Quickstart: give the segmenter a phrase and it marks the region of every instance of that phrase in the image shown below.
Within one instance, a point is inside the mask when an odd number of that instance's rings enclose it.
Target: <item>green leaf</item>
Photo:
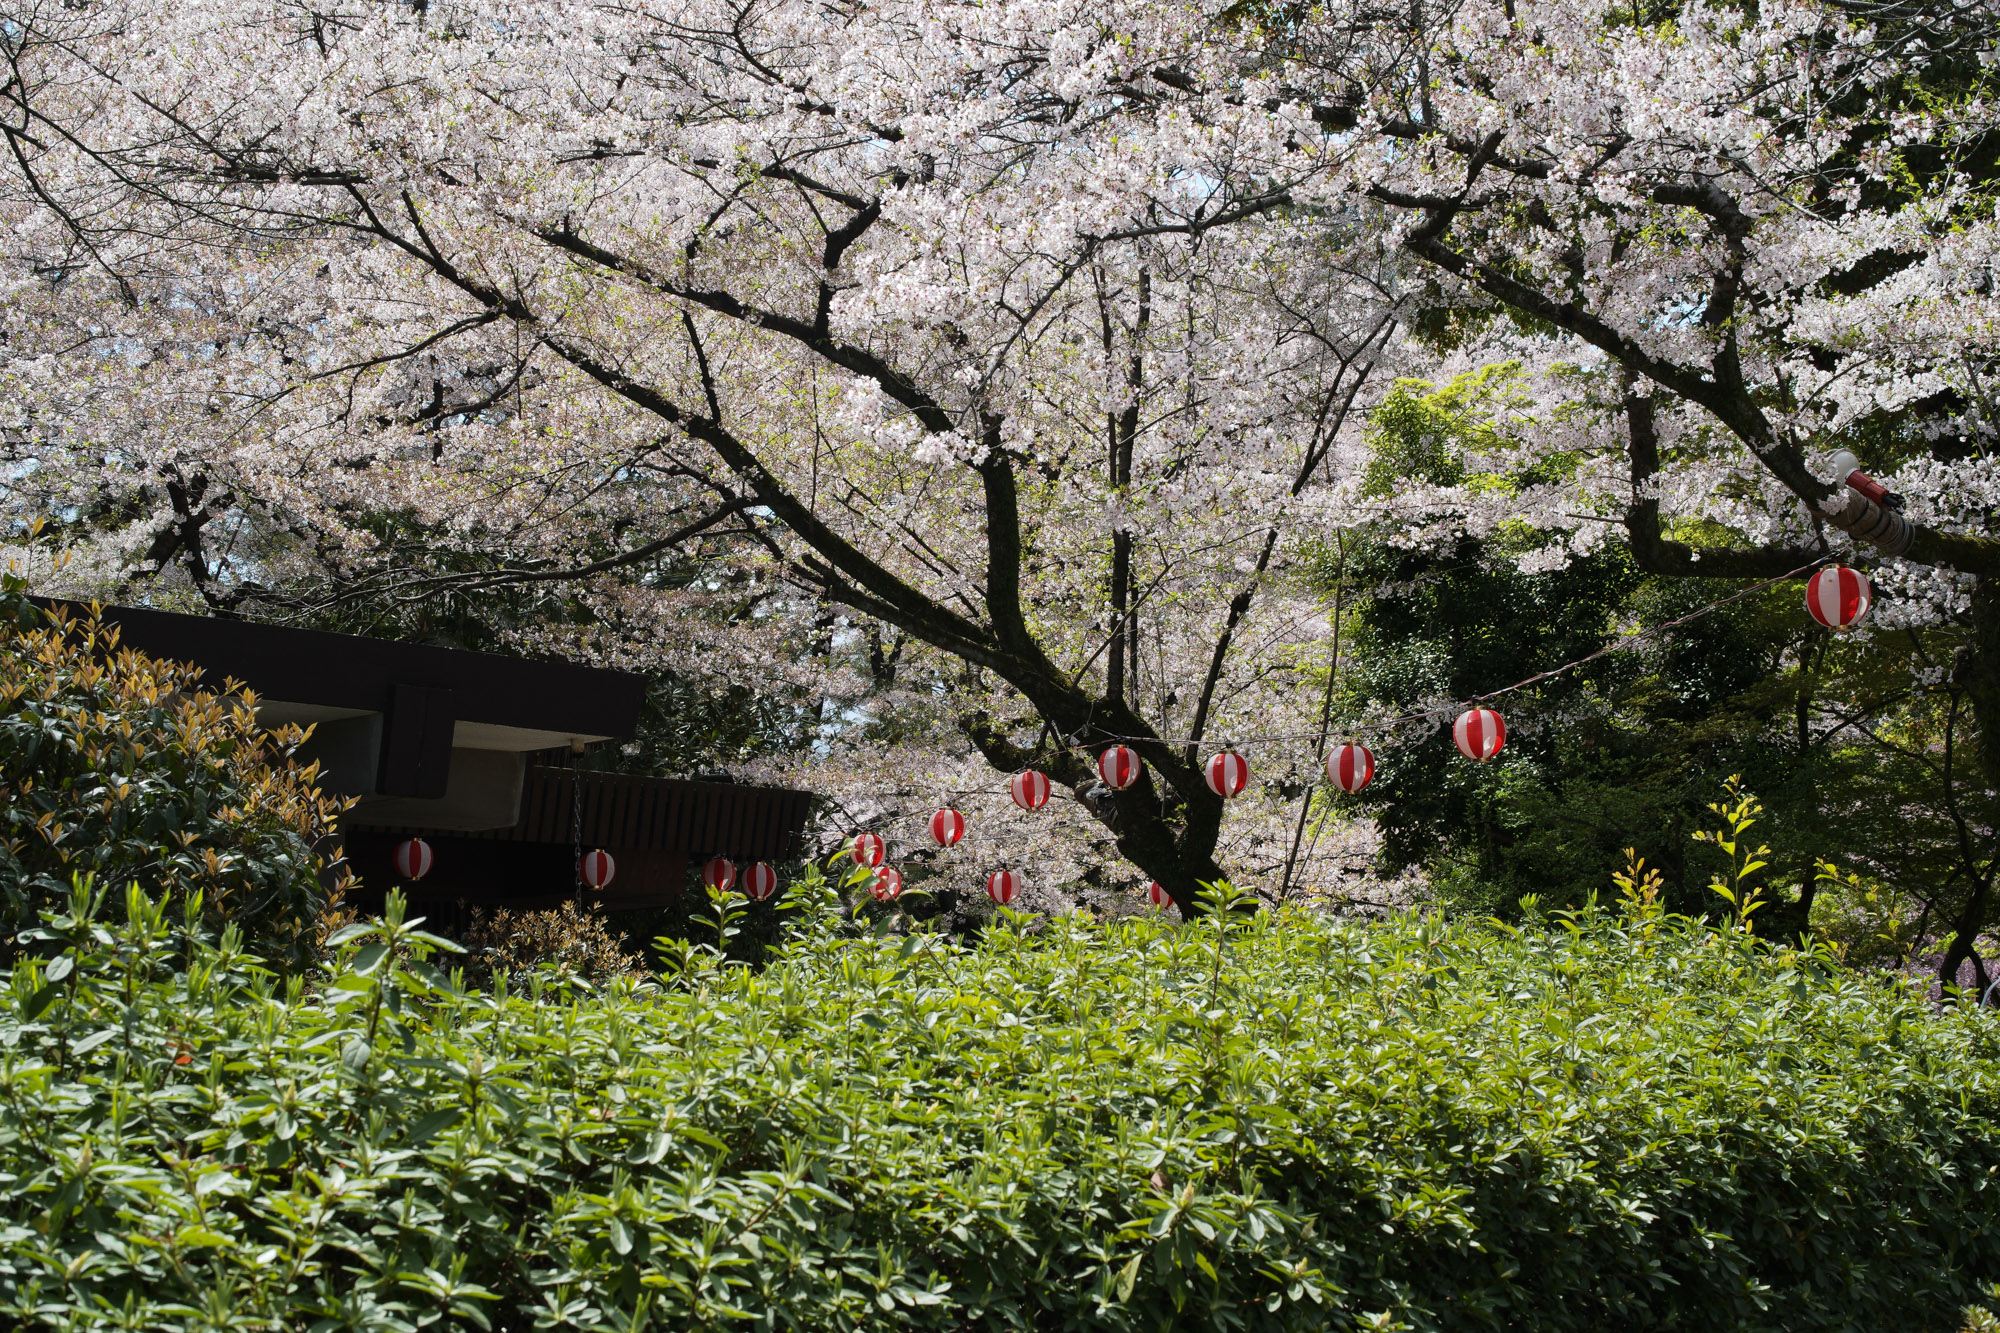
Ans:
[[[1122,1303],[1130,1301],[1134,1290],[1143,1254],[1134,1254],[1120,1270],[1116,1283],[1116,1298]]]
[[[200,1197],[233,1186],[237,1181],[233,1173],[226,1169],[214,1169],[205,1172],[197,1178],[194,1188],[195,1196]]]
[[[190,1249],[211,1247],[218,1248],[228,1248],[232,1243],[230,1237],[200,1224],[181,1227],[174,1235],[174,1246],[183,1249]]]
[[[435,967],[420,960],[411,960],[407,965],[407,970],[426,986],[436,992],[448,994],[453,991],[449,978]]]
[[[454,1126],[463,1118],[464,1112],[461,1107],[446,1107],[428,1113],[413,1124],[409,1130],[408,1141],[415,1145],[421,1145]]]
[[[70,1048],[72,1056],[81,1056],[119,1036],[119,1029],[102,1029],[75,1042]]]
[[[46,1011],[61,994],[61,987],[57,984],[47,984],[40,988],[30,996],[22,1010],[24,1019],[31,1021],[37,1018]]]

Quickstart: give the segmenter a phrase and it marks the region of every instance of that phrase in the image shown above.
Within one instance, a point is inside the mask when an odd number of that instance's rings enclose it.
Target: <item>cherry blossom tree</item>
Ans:
[[[1599,411],[1547,416],[1531,450],[1585,460],[1576,482],[1535,498],[1549,527],[1592,506],[1623,523],[1635,560],[1650,573],[1731,578],[1780,576],[1832,551],[1829,528],[1880,554],[1901,617],[1971,612],[1988,769],[2000,781],[2000,545],[1991,528],[1996,480],[1988,452],[2000,428],[2000,315],[1995,5],[1988,3],[1645,4],[1496,2],[1419,6],[1360,22],[1348,9],[1269,29],[1271,67],[1321,97],[1331,127],[1314,150],[1329,162],[1295,197],[1328,205],[1359,195],[1395,211],[1394,242],[1433,271],[1461,310],[1505,311],[1551,357],[1572,362],[1571,394]],[[1830,461],[1842,449],[1876,464],[1908,502],[1893,509],[1841,484]]]
[[[1199,770],[1218,733],[1267,731],[1311,711],[1324,615],[1285,571],[1339,509],[1348,426],[1396,341],[1401,298],[1364,201],[1299,232],[1284,203],[1320,166],[1301,148],[1313,111],[1243,81],[1236,23],[1196,4],[833,5],[704,0],[659,8],[531,3],[283,5],[231,1],[195,6],[30,4],[5,31],[9,330],[5,373],[15,506],[90,515],[115,538],[94,556],[104,569],[174,569],[217,610],[254,606],[305,564],[336,571],[349,598],[559,582],[589,590],[627,661],[703,657],[725,675],[769,670],[785,607],[838,606],[872,636],[874,671],[946,697],[958,730],[995,769],[1045,768],[1184,909],[1218,876],[1224,807]],[[367,520],[385,514],[485,560],[447,572],[410,570]],[[1147,773],[1115,794],[1096,781],[1091,756],[1117,738],[1139,751]],[[690,587],[645,578],[665,555],[690,552],[710,571]]]
[[[1563,461],[1563,479],[1519,495],[1436,497],[1465,523],[1519,516],[1590,545],[1616,522],[1638,567],[1656,575],[1735,579],[1782,577],[1829,557],[1865,564],[1886,596],[1874,616],[1881,629],[1960,623],[1967,633],[1954,674],[1979,723],[1986,785],[2000,788],[2000,490],[1991,451],[2000,430],[2000,137],[1994,87],[2000,9],[1988,0],[1739,4],[1477,0],[1368,13],[1346,8],[1269,15],[1266,70],[1326,108],[1327,132],[1309,149],[1328,165],[1293,196],[1301,207],[1364,198],[1393,211],[1395,245],[1430,270],[1443,298],[1427,322],[1445,336],[1503,315],[1519,344],[1570,402],[1544,402],[1519,431],[1521,460]],[[1993,910],[1992,852],[1959,820],[1962,863],[1972,889],[1960,898],[1939,972],[1955,980]],[[1852,452],[1901,496],[1888,504],[1845,486]]]
[[[1309,775],[1327,623],[1290,566],[1343,528],[1373,522],[1392,539],[1523,518],[1583,547],[1618,529],[1650,572],[1735,578],[1784,574],[1840,550],[1837,533],[1874,548],[1884,625],[1970,616],[1972,698],[2000,774],[2000,547],[1991,531],[1996,355],[1992,0],[1652,6],[1596,0],[1466,0],[1463,4],[851,3],[271,5],[221,0],[195,7],[29,4],[6,30],[7,391],[14,505],[94,516],[104,569],[174,568],[218,608],[256,604],[304,566],[335,570],[355,597],[552,582],[585,590],[634,660],[692,656],[688,623],[717,627],[697,654],[734,675],[768,671],[801,608],[841,607],[871,642],[870,672],[942,707],[992,767],[1043,764],[1180,903],[1224,868],[1223,804],[1199,780],[1203,752],[1231,734],[1305,736],[1275,768]],[[1505,440],[1559,479],[1516,491],[1418,492],[1359,508],[1352,443],[1376,385],[1438,348],[1526,361],[1540,400]],[[371,522],[384,513],[475,558],[447,571],[410,569]],[[1844,447],[1892,476],[1900,512],[1837,484],[1829,460]],[[1135,745],[1148,776],[1116,795],[1092,782],[1090,754],[1117,737]],[[693,552],[708,575],[668,586],[657,562]]]

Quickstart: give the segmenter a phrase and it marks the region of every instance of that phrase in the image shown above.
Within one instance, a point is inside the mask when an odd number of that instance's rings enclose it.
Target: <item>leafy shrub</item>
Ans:
[[[975,905],[958,892],[943,889],[940,875],[911,858],[901,863],[906,885],[893,902],[876,901],[870,891],[875,871],[854,864],[843,851],[822,862],[810,860],[788,863],[778,868],[786,893],[778,900],[754,903],[738,886],[722,892],[702,885],[681,894],[665,908],[608,914],[634,948],[650,945],[649,956],[673,960],[698,947],[728,962],[761,967],[783,948],[793,932],[793,913],[806,906],[825,928],[836,933],[902,936],[914,932],[973,936],[992,915],[993,903],[981,892]]]
[[[462,993],[429,961],[444,944],[400,917],[344,930],[324,985],[274,984],[227,934],[209,947],[135,892],[118,926],[98,924],[85,894],[44,928],[55,957],[17,963],[0,1020],[0,1307],[21,1327],[609,1328],[1576,1329],[1949,1329],[2000,1269],[2000,1030],[1987,1012],[1931,1012],[1909,992],[1752,939],[1662,916],[1635,890],[1630,914],[1589,913],[1522,930],[1410,916],[1373,926],[1292,915],[1216,913],[1198,923],[996,920],[975,948],[932,937],[842,939],[815,927],[762,971],[725,965],[690,945],[664,983],[619,979],[596,993],[535,973],[527,992]]]
[[[479,985],[490,985],[498,975],[526,973],[543,966],[594,985],[614,978],[639,975],[644,961],[630,953],[599,914],[582,912],[574,902],[565,902],[558,909],[520,912],[502,909],[489,913],[483,908],[473,908],[470,926],[459,938],[467,953],[467,976]]]
[[[199,670],[117,647],[115,629],[90,616],[71,618],[42,612],[13,580],[0,587],[0,958],[13,950],[17,933],[35,925],[40,911],[65,901],[73,875],[121,886],[131,880],[179,902],[199,893],[215,922],[234,920],[270,961],[296,967],[310,958],[329,897],[317,848],[327,843],[339,803],[317,792],[314,768],[295,769],[289,757],[304,735],[296,726],[268,732],[256,724],[253,696],[227,685],[221,692],[202,687]]]

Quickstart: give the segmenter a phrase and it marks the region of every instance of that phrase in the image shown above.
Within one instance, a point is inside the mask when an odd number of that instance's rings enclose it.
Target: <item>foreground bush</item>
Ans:
[[[19,965],[0,1032],[0,1304],[21,1326],[153,1328],[1077,1328],[1948,1329],[2000,1267],[2000,1029],[1982,1012],[1930,1013],[1907,993],[1704,926],[1601,916],[1525,933],[1415,919],[1363,926],[1290,916],[1192,925],[998,922],[975,949],[928,938],[842,940],[812,933],[762,972],[724,968],[686,947],[668,984],[616,980],[599,991],[539,974],[489,994],[460,992],[424,958],[436,942],[391,917],[344,940],[327,985],[273,984],[233,944],[194,945],[136,893],[116,930],[93,923],[85,900],[44,931],[57,960]]]
[[[272,732],[258,726],[250,697],[203,681],[199,670],[117,647],[115,628],[86,616],[56,618],[32,604],[12,579],[0,583],[0,960],[12,955],[18,933],[36,924],[40,910],[61,904],[78,873],[120,885],[132,880],[178,901],[199,893],[216,921],[234,920],[273,963],[297,967],[311,958],[327,897],[319,848],[330,840],[338,805],[315,788],[313,770],[294,768],[289,757],[304,734],[294,727]]]
[[[643,974],[643,960],[627,950],[599,913],[581,910],[572,900],[554,909],[520,911],[473,908],[469,927],[458,934],[457,943],[465,950],[464,969],[467,982],[483,988],[501,974],[522,973],[540,968],[591,984]]]

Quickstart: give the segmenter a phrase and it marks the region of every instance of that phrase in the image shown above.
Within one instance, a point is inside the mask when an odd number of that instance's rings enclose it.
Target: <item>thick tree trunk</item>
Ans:
[[[1971,604],[1972,641],[1958,665],[1959,683],[1972,707],[1979,738],[1980,770],[1988,783],[2000,788],[2000,580],[1983,576],[1976,581]]]
[[[1988,898],[1987,885],[1983,882],[1977,884],[1960,915],[1940,963],[1939,978],[1947,986],[1959,984],[1959,975],[1965,962],[1970,959],[1974,966],[1971,1001],[1976,1004],[1985,994],[1993,982],[1985,961],[1975,945],[1983,922]]]
[[[1977,734],[1978,775],[1990,786],[2000,787],[2000,581],[1990,576],[1976,580],[1971,603],[1972,641],[1961,654],[1956,667],[1956,682],[1972,706]],[[1991,882],[1990,867],[1983,873],[1974,856],[1967,854],[1965,869],[1973,887],[1951,923],[1952,931],[1939,964],[1939,979],[1947,985],[1956,984],[1965,961],[1974,963],[1974,991],[1982,997],[1993,980],[1976,943],[1988,924]]]
[[[1078,737],[1083,750],[1061,743],[1051,751],[1036,753],[1009,741],[983,713],[962,720],[963,731],[993,766],[1003,772],[1037,766],[1054,781],[1080,793],[1098,780],[1088,754],[1122,736],[1146,762],[1136,783],[1113,795],[1109,810],[1091,809],[1111,833],[1121,856],[1162,885],[1184,916],[1194,916],[1201,885],[1224,877],[1215,855],[1224,803],[1205,787],[1198,769],[1182,764],[1175,748],[1146,737],[1150,729],[1119,700],[1092,699],[1078,688],[1023,689],[1038,716],[1060,737]]]
[[[1774,896],[1768,900],[1765,909],[1755,918],[1757,933],[1762,937],[1790,944],[1803,945],[1810,936],[1810,916],[1819,884],[1810,858],[1800,873],[1800,885],[1797,897],[1790,899]]]

